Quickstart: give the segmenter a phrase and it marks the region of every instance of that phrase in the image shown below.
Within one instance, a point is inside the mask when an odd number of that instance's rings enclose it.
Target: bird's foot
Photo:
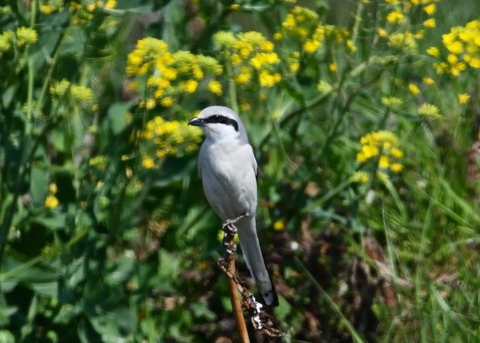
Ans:
[[[236,251],[236,246],[234,243],[234,237],[237,233],[237,229],[234,224],[239,220],[249,215],[247,214],[243,214],[233,219],[227,219],[224,223],[222,228],[225,233],[223,238],[223,242],[224,250],[225,250],[227,254],[233,255]]]
[[[239,216],[235,218],[226,220],[223,225],[223,229],[224,231],[229,230],[233,232],[233,234],[237,234],[237,230],[233,224],[235,224],[238,220],[243,219],[243,218],[248,216],[248,213],[244,213]]]

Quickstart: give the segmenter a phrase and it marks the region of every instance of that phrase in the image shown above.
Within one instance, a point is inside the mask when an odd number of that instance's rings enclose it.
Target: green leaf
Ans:
[[[15,339],[13,335],[10,331],[6,330],[0,330],[0,343],[15,343]]]
[[[116,135],[118,135],[126,128],[128,124],[124,117],[130,110],[133,104],[125,102],[118,102],[109,107],[107,117],[108,115],[108,120],[106,123],[111,131]]]

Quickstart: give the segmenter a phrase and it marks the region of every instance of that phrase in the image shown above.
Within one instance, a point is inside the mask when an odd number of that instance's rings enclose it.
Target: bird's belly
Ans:
[[[203,185],[207,199],[211,206],[215,211],[224,221],[228,219],[233,219],[243,214],[253,215],[256,208],[252,208],[251,202],[256,202],[256,194],[249,194],[243,182],[236,182],[226,175],[225,174],[213,171],[214,172],[206,172],[202,174]],[[239,176],[234,174],[232,175]]]

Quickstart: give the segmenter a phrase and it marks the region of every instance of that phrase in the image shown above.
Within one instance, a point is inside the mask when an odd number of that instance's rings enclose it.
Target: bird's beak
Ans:
[[[197,117],[192,119],[188,122],[188,125],[197,126],[202,126],[204,125],[204,121],[201,119]]]

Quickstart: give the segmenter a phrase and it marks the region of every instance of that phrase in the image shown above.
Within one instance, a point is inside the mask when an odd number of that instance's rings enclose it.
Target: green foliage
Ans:
[[[479,128],[480,8],[476,1],[468,1],[461,7],[447,1],[413,0],[338,2],[315,1],[302,8],[291,1],[97,1],[70,2],[33,0],[7,3],[0,10],[0,224],[0,340],[7,342],[211,342],[221,336],[237,339],[225,280],[214,260],[223,253],[217,234],[222,224],[207,205],[196,171],[196,159],[202,139],[200,131],[185,124],[202,108],[215,104],[230,106],[242,116],[259,163],[259,205],[257,215],[260,240],[280,298],[280,306],[272,311],[277,325],[295,340],[316,341],[477,342],[480,338],[478,270],[479,236]],[[238,270],[245,280],[249,275],[239,256]]]

